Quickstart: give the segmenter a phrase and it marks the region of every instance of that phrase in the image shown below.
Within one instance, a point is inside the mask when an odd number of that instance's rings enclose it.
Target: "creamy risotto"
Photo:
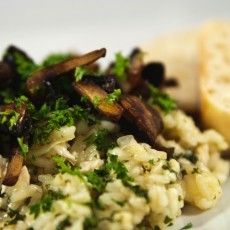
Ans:
[[[1,183],[0,206],[0,229],[32,230],[48,229],[100,229],[111,230],[122,229],[126,230],[139,229],[165,229],[173,224],[176,218],[182,214],[182,208],[188,203],[202,210],[206,210],[214,207],[222,195],[221,184],[225,182],[229,173],[229,162],[221,158],[221,152],[227,149],[228,145],[222,136],[214,130],[201,131],[190,117],[178,108],[173,100],[161,91],[162,80],[148,80],[151,71],[163,79],[160,63],[146,65],[142,64],[140,51],[136,49],[128,59],[118,53],[114,62],[105,73],[100,73],[97,66],[92,66],[92,62],[105,54],[101,50],[81,56],[67,55],[51,56],[40,65],[35,64],[25,53],[14,47],[9,47],[2,62],[13,69],[15,76],[21,76],[20,97],[17,93],[11,97],[5,92],[1,95],[3,104],[0,109],[1,137],[0,173]],[[13,86],[8,84],[8,91],[12,93]],[[67,79],[66,75],[75,76],[73,80]],[[15,61],[13,66],[10,57]]]

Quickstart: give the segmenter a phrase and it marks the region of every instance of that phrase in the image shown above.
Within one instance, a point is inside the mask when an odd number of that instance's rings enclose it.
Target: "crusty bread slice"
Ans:
[[[154,61],[160,61],[164,63],[166,67],[166,73],[167,77],[174,77],[178,80],[179,86],[174,88],[168,88],[166,91],[173,97],[178,101],[180,107],[188,112],[192,112],[197,110],[198,104],[198,50],[197,45],[198,31],[191,31],[189,32],[182,32],[171,34],[165,35],[161,37],[155,39],[145,44],[141,45],[142,50],[145,52],[144,59],[145,62]]]
[[[230,143],[230,22],[209,22],[203,26],[200,33],[198,45],[200,60],[200,91],[201,113],[203,123],[206,127],[210,127],[214,128],[224,135]]]

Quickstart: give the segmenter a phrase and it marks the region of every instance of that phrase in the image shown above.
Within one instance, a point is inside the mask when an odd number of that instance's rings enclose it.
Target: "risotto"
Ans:
[[[173,224],[176,218],[182,214],[182,208],[188,203],[202,210],[206,210],[214,207],[222,195],[221,184],[225,182],[229,173],[229,162],[221,158],[221,151],[228,149],[228,144],[220,134],[213,130],[201,131],[190,117],[178,108],[172,99],[157,88],[160,84],[149,81],[149,96],[144,95],[140,88],[147,85],[135,76],[139,74],[142,78],[145,67],[141,61],[140,51],[135,50],[129,58],[123,57],[120,53],[116,55],[115,64],[103,73],[92,74],[98,66],[77,67],[79,61],[81,66],[90,64],[99,57],[84,56],[63,55],[51,56],[41,66],[37,65],[23,52],[14,47],[10,47],[3,58],[4,62],[16,71],[17,76],[21,75],[20,98],[17,94],[9,98],[2,94],[3,105],[0,110],[1,134],[0,176],[1,180],[0,209],[0,229],[32,230],[48,229],[100,229],[111,230],[122,229],[126,230],[139,229],[165,229]],[[61,66],[58,75],[64,76],[49,82],[46,73],[49,69],[49,78]],[[65,75],[75,75],[73,88],[64,89],[66,85],[72,87]],[[42,84],[41,77],[47,86],[42,90],[43,95],[34,93]],[[15,61],[13,68],[7,54]],[[26,97],[23,92],[23,86],[28,87]],[[22,73],[22,64],[26,68],[26,75]],[[80,98],[74,98],[74,88]],[[67,62],[70,67],[74,61],[74,66],[66,70]],[[142,98],[133,96],[136,91]],[[8,85],[8,92],[12,89],[12,85]],[[24,113],[29,114],[24,121]],[[142,73],[138,72],[141,65]],[[19,54],[21,64],[17,58]],[[133,83],[135,78],[138,83]],[[130,127],[126,126],[130,121]],[[23,125],[22,131],[19,125]],[[108,76],[105,81],[104,75]],[[81,59],[83,57],[90,60]]]

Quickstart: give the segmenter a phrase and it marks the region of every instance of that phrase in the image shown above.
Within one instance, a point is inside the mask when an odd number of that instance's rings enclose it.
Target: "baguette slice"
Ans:
[[[230,22],[209,22],[203,26],[200,33],[198,50],[199,48],[200,62],[199,64],[200,68],[200,93],[201,111],[201,115],[202,121],[205,127],[209,127],[214,128],[224,135],[230,143]]]
[[[182,32],[164,35],[153,40],[141,46],[142,50],[145,52],[144,59],[145,63],[152,61],[160,61],[164,63],[166,68],[166,73],[167,77],[172,77],[177,79],[179,86],[177,87],[168,88],[166,91],[168,93],[177,100],[180,107],[188,112],[192,112],[197,111],[199,98],[198,94],[199,90],[198,83],[198,46],[197,48],[198,31],[194,31]]]

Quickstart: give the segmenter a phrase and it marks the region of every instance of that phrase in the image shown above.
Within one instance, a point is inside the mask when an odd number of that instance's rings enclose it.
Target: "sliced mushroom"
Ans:
[[[143,57],[142,53],[140,49],[137,48],[133,50],[130,56],[130,65],[128,71],[128,81],[130,84],[130,90],[128,91],[131,91],[138,87],[139,85],[142,81],[142,76],[141,76],[143,65]]]
[[[9,186],[13,186],[17,181],[19,175],[23,166],[23,158],[21,154],[19,153],[18,149],[14,149],[13,152],[12,156],[7,166],[7,169],[6,174],[3,181],[3,184]]]
[[[0,62],[0,87],[3,88],[7,86],[11,83],[13,76],[14,75],[12,70],[10,66],[6,63],[4,62]]]
[[[129,95],[127,95],[120,100],[121,104],[124,109],[124,116],[128,122],[131,122],[144,136],[148,141],[150,144],[154,145],[155,140],[158,134],[162,131],[163,127],[163,123],[160,115],[157,111],[143,103],[141,99],[135,96]]]
[[[144,66],[142,70],[142,77],[145,81],[146,80],[152,84],[157,87],[160,87],[163,83],[165,79],[165,68],[163,64],[159,62],[151,62]]]
[[[77,57],[72,58],[66,61],[53,65],[47,67],[43,69],[37,71],[28,79],[26,83],[27,89],[29,93],[33,95],[45,81],[49,80],[52,78],[68,72],[72,70],[78,66],[87,65],[88,65],[94,62],[98,59],[105,56],[106,52],[106,49],[102,48],[103,49],[93,51],[84,55]]]
[[[79,81],[79,82],[74,83],[74,85],[73,85],[76,92],[83,96],[87,97],[89,101],[93,104],[94,104],[95,99],[99,100],[98,104],[95,108],[103,115],[110,119],[115,120],[119,120],[122,114],[123,110],[121,106],[117,103],[115,102],[111,104],[106,100],[108,94],[104,90],[94,83],[88,82]]]
[[[230,160],[230,148],[227,149],[221,152],[221,156],[223,159]]]

